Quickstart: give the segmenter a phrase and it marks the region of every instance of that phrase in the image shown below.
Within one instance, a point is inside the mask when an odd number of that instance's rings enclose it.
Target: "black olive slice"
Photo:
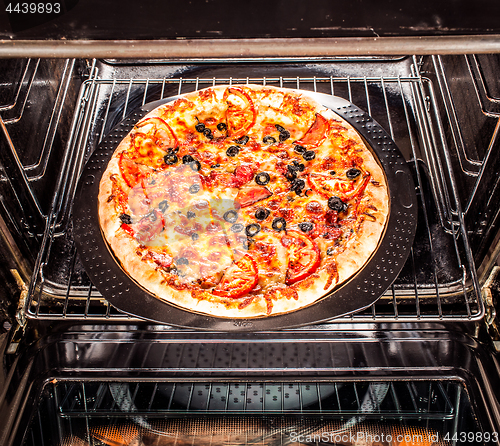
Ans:
[[[349,179],[354,179],[358,177],[361,173],[361,172],[359,169],[355,168],[351,168],[346,171],[346,177]]]
[[[195,125],[195,128],[197,132],[202,133],[203,133],[206,127],[203,123],[199,123]]]
[[[314,226],[313,223],[309,222],[303,222],[298,224],[299,228],[301,231],[306,233],[311,231],[312,230]]]
[[[304,189],[305,185],[305,181],[302,179],[297,179],[293,181],[291,185],[291,190],[298,193],[298,194]]]
[[[231,229],[232,232],[237,233],[243,231],[244,227],[244,225],[240,223],[235,223],[237,224],[233,224],[230,229]]]
[[[192,170],[197,172],[198,171],[200,170],[201,166],[200,162],[194,158],[190,155],[184,155],[182,158],[182,163],[185,164],[189,164]]]
[[[197,160],[195,160],[191,163],[189,163],[190,167],[193,171],[198,172],[201,168],[201,163]]]
[[[288,170],[285,175],[285,178],[290,181],[292,182],[293,181],[297,178],[297,173],[294,171],[292,171]]]
[[[224,213],[223,217],[226,222],[230,223],[234,223],[237,221],[238,217],[238,213],[234,210],[228,210],[228,211]]]
[[[302,172],[306,169],[305,168],[304,164],[300,163],[298,163],[295,159],[292,164],[288,165],[287,168],[290,172]]]
[[[170,152],[164,156],[164,162],[168,165],[172,165],[177,163],[178,161],[178,157],[174,153]]]
[[[294,151],[297,153],[301,154],[305,152],[306,150],[306,148],[300,145],[295,145],[294,147]]]
[[[199,239],[199,235],[197,233],[193,233],[191,236],[191,238],[194,242],[195,241]]]
[[[285,219],[281,217],[278,217],[274,219],[272,223],[272,228],[277,231],[282,231],[286,229],[286,221]]]
[[[130,215],[124,213],[119,216],[119,217],[122,223],[126,224],[130,224],[132,223],[132,219]]]
[[[162,211],[160,212],[164,212],[168,209],[169,205],[167,200],[164,200],[159,203],[159,209]]]
[[[270,136],[266,136],[263,138],[263,142],[270,145],[276,143],[276,139],[274,137]]]
[[[290,138],[290,132],[281,126],[277,124],[275,126],[278,131],[280,132],[279,137],[280,142],[283,142]]]
[[[189,265],[189,260],[185,257],[181,257],[177,259],[175,263],[178,265]]]
[[[336,171],[333,171],[333,170],[328,173],[333,176],[336,175]]]
[[[335,196],[334,197],[330,197],[328,200],[328,207],[333,210],[339,212],[344,212],[346,211],[348,206],[347,203],[343,202],[339,197]]]
[[[261,228],[261,226],[260,225],[256,223],[251,223],[253,224],[249,224],[245,229],[245,232],[248,237],[253,237],[258,233],[260,232]]]
[[[186,214],[186,215],[188,219],[192,219],[192,218],[196,217],[196,216],[195,212],[191,211],[188,211]]]
[[[258,220],[265,220],[270,214],[270,210],[265,208],[259,208],[255,213],[255,218]]]
[[[221,122],[222,123],[217,124],[217,129],[222,132],[223,131],[227,130],[227,126],[226,124]]]
[[[309,161],[314,159],[315,157],[315,152],[311,150],[307,150],[309,151],[305,151],[302,155],[304,159],[304,160]]]
[[[250,240],[246,237],[240,237],[240,242],[242,246],[242,249],[247,250],[249,249],[250,245]]]
[[[203,131],[204,136],[205,136],[209,139],[213,139],[213,135],[211,130],[209,128],[205,128]]]
[[[279,136],[280,143],[281,142],[283,142],[290,138],[290,134],[289,132],[285,130],[285,131],[280,133]]]
[[[237,144],[244,145],[248,143],[249,139],[249,137],[245,135],[233,141]]]
[[[260,185],[264,185],[268,184],[270,180],[270,176],[268,173],[264,172],[259,172],[261,173],[256,174],[255,178],[255,182]]]
[[[221,164],[214,164],[209,167],[211,168],[217,168],[221,166]]]
[[[194,184],[189,187],[189,191],[191,194],[195,194],[199,192],[201,188],[200,184]]]
[[[240,151],[240,147],[236,146],[232,145],[234,146],[230,146],[226,151],[226,155],[230,157],[234,157],[234,156],[238,155],[239,151]]]
[[[303,172],[305,168],[305,165],[303,163],[299,163],[297,160],[293,160],[292,163],[293,166],[295,166],[296,170],[300,171],[298,172]]]

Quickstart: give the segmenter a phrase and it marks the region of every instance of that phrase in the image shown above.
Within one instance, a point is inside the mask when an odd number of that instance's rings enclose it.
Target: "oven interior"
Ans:
[[[306,434],[366,429],[384,425],[386,430],[419,428],[438,433],[492,432],[500,426],[498,398],[491,389],[498,383],[495,346],[499,345],[496,315],[496,265],[499,249],[500,160],[498,142],[500,104],[499,55],[479,55],[335,57],[305,59],[175,62],[165,60],[73,59],[4,59],[0,73],[0,203],[2,292],[0,303],[4,359],[0,413],[11,414],[1,434],[5,444],[107,444],[102,430],[123,425],[120,434],[148,444],[210,444],[289,444],[292,431]],[[152,101],[210,86],[251,83],[316,91],[345,98],[371,115],[392,136],[412,171],[418,203],[417,235],[401,274],[377,302],[365,310],[325,323],[275,332],[247,333],[237,326],[234,333],[201,332],[145,322],[114,309],[90,281],[80,261],[73,239],[72,208],[74,195],[85,162],[109,131],[137,107]],[[476,436],[470,444],[488,443],[484,436]],[[380,264],[380,275],[391,266]]]

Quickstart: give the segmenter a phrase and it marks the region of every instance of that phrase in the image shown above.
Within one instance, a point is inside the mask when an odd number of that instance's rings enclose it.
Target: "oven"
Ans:
[[[9,12],[0,44],[0,272],[2,279],[0,306],[0,444],[7,445],[363,445],[500,444],[500,386],[498,309],[500,234],[500,123],[500,43],[497,6],[488,2],[473,10],[459,1],[451,13],[443,4],[390,5],[383,9],[352,3],[338,10],[318,0],[306,5],[296,2],[265,5],[256,2],[235,11],[226,2],[169,6],[151,2],[136,16],[127,1],[122,11],[108,5],[63,1],[54,19],[37,13],[23,22],[21,12]],[[218,330],[152,322],[124,313],[112,306],[89,278],[74,240],[73,202],[87,160],[115,126],[141,105],[210,86],[243,83],[295,88],[341,97],[372,116],[397,144],[412,175],[418,207],[416,235],[407,260],[395,281],[367,308],[335,319],[275,329],[254,330],[251,321],[234,321],[233,327]],[[382,275],[390,266],[390,259],[374,273]],[[254,14],[267,8],[269,15]]]

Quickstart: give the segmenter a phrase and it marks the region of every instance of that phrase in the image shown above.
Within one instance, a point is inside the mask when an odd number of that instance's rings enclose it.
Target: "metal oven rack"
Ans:
[[[419,205],[417,236],[408,261],[399,277],[379,301],[363,312],[336,320],[339,322],[394,322],[479,320],[485,313],[459,194],[454,176],[452,162],[457,152],[460,157],[465,149],[452,141],[460,141],[455,112],[446,85],[445,74],[440,73],[439,58],[432,59],[438,79],[422,76],[420,59],[409,58],[407,73],[394,75],[345,75],[340,72],[327,76],[311,76],[211,77],[205,76],[179,77],[174,70],[166,77],[144,77],[135,75],[141,70],[132,70],[133,75],[126,78],[114,77],[94,64],[88,68],[88,79],[82,83],[63,159],[63,173],[55,195],[57,199],[46,218],[45,230],[40,236],[40,251],[36,261],[33,276],[20,318],[113,321],[126,321],[132,319],[110,306],[90,282],[81,265],[72,239],[71,206],[80,173],[86,160],[107,132],[133,109],[147,102],[213,85],[243,83],[253,83],[304,89],[341,96],[365,110],[387,130],[403,153],[413,171]],[[473,174],[480,179],[481,166],[489,158],[487,153],[470,162],[476,169]]]
[[[94,416],[109,417],[123,412],[123,404],[135,405],[137,415],[164,414],[180,415],[193,412],[230,414],[257,413],[291,414],[297,410],[306,415],[340,415],[348,417],[363,414],[367,417],[393,416],[412,419],[425,418],[452,419],[456,412],[454,406],[457,388],[451,386],[451,382],[434,381],[354,382],[305,383],[287,382],[272,383],[254,382],[250,383],[228,382],[205,383],[165,382],[106,383],[100,382],[69,381],[50,385],[54,400],[58,402],[58,411],[68,417]],[[371,410],[365,409],[370,404]]]
[[[66,380],[48,383],[43,390],[41,404],[32,421],[32,427],[26,439],[26,445],[54,444],[80,444],[77,439],[96,446],[106,439],[105,444],[110,444],[110,439],[141,437],[159,441],[163,444],[258,444],[276,446],[288,445],[292,438],[304,434],[316,434],[316,440],[328,434],[370,432],[370,426],[376,426],[378,436],[385,431],[387,436],[396,432],[436,432],[441,439],[447,434],[451,437],[461,428],[475,429],[468,395],[459,382],[447,379],[415,381],[372,381],[314,383],[278,382],[102,382]],[[57,424],[48,422],[47,417],[57,420]]]

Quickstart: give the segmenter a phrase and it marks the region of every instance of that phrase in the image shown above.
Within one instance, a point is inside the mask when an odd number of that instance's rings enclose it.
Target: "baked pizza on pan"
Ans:
[[[262,317],[294,311],[314,303],[359,271],[377,249],[389,215],[389,193],[384,173],[376,158],[351,125],[303,91],[253,85],[214,86],[183,95],[156,108],[138,122],[117,147],[100,181],[98,201],[99,222],[105,239],[124,271],[142,287],[157,297],[187,310],[219,317],[238,318]]]

